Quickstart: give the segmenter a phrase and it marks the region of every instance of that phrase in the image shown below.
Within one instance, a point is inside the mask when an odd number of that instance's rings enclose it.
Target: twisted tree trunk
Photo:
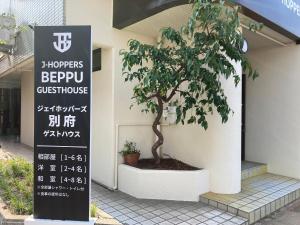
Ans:
[[[159,131],[158,126],[160,124],[160,120],[163,114],[163,102],[161,98],[159,97],[157,97],[158,103],[158,110],[157,115],[153,123],[152,128],[154,132],[158,138],[158,139],[154,144],[152,147],[152,153],[154,157],[155,161],[156,164],[160,164],[160,158],[157,151],[159,147],[163,144],[164,140],[162,133]]]

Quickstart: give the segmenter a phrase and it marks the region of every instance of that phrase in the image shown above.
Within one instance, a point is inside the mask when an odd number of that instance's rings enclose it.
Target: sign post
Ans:
[[[33,217],[26,220],[25,224],[75,224],[91,224],[95,223],[90,218],[90,128],[91,96],[91,26],[36,26],[35,31],[35,86],[34,123],[34,213]]]

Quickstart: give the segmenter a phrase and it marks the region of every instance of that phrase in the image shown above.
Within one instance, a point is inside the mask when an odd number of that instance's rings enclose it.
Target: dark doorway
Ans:
[[[246,119],[246,80],[247,78],[245,74],[243,74],[242,77],[242,107],[241,130],[241,158],[243,162],[245,159],[245,139],[246,125],[245,127]]]
[[[0,135],[14,135],[19,136],[20,132],[20,105],[21,97],[20,88],[0,88]]]

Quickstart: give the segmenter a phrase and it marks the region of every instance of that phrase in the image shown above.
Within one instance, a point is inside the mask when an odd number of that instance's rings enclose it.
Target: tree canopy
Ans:
[[[157,115],[153,125],[153,130],[158,137],[158,141],[153,146],[151,150],[158,164],[160,162],[156,149],[163,144],[163,136],[157,128],[161,118],[164,105],[168,103],[178,96],[180,97],[180,104],[176,107],[177,123],[197,123],[205,129],[208,129],[207,115],[217,111],[221,118],[223,123],[227,122],[229,115],[232,111],[228,103],[222,84],[222,79],[232,79],[237,87],[240,81],[240,76],[235,69],[235,63],[240,63],[244,72],[250,77],[255,78],[259,75],[251,66],[245,54],[242,49],[244,42],[239,15],[239,7],[228,2],[212,0],[193,0],[192,14],[186,24],[178,30],[171,27],[161,29],[160,40],[156,45],[145,44],[133,39],[128,42],[129,50],[124,50],[120,53],[123,59],[123,73],[126,82],[136,82],[133,91],[134,104],[144,105],[143,112],[151,112]],[[260,24],[249,24],[250,29],[255,30],[260,28]]]

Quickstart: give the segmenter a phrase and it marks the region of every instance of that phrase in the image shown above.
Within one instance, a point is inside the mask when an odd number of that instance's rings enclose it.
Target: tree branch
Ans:
[[[160,122],[160,120],[163,114],[163,102],[161,98],[159,97],[157,97],[158,108],[157,115],[153,123],[152,128],[158,139],[157,140],[152,147],[152,153],[154,157],[156,164],[159,164],[160,162],[160,158],[158,154],[157,150],[164,142],[164,138],[161,132],[158,128],[158,126]]]
[[[146,96],[146,100],[148,100],[152,98],[157,97],[159,95],[156,93],[154,94],[147,97]]]
[[[165,103],[170,101],[172,98],[176,93],[176,92],[181,84],[189,79],[184,79],[180,81],[173,89],[168,97],[164,97],[163,100]]]
[[[193,98],[194,98],[190,93],[186,91],[182,91],[178,89],[175,91],[183,94],[186,95],[187,95]]]

